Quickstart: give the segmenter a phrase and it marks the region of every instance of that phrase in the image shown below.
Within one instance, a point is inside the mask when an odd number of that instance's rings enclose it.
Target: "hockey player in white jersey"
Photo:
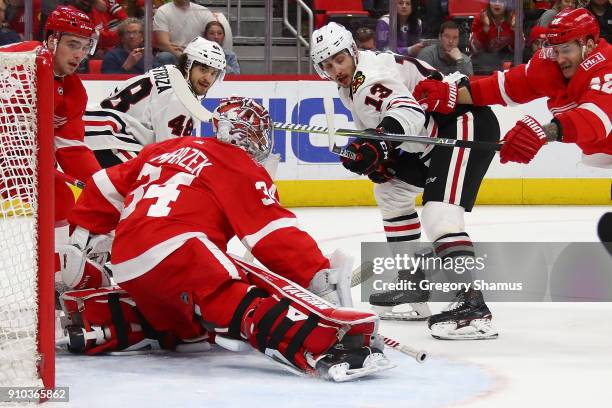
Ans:
[[[191,135],[194,123],[189,111],[179,102],[167,71],[174,66],[162,66],[125,81],[97,106],[87,110],[85,116],[85,142],[95,153],[102,167],[106,167],[123,162],[133,157],[146,145],[172,138]],[[226,64],[224,52],[218,44],[197,36],[186,47],[176,67],[180,70],[192,91],[199,98],[204,97],[213,85],[223,80]]]
[[[352,172],[368,176],[375,183],[374,194],[382,214],[384,229],[389,243],[419,240],[421,233],[421,222],[415,208],[416,195],[422,192],[424,207],[421,214],[423,230],[433,243],[435,255],[443,259],[455,259],[475,256],[472,243],[464,225],[464,212],[472,209],[481,182],[494,155],[491,151],[429,146],[415,143],[393,143],[357,138],[346,149],[357,154],[355,160],[342,158],[343,165]],[[350,32],[336,23],[331,23],[312,33],[311,57],[315,68],[320,75],[337,83],[341,100],[350,110],[357,128],[380,132],[494,142],[499,141],[499,124],[489,108],[465,109],[452,115],[426,114],[411,93],[418,82],[433,75],[442,78],[441,74],[425,62],[409,57],[392,54],[358,50]],[[472,339],[495,338],[498,334],[491,324],[492,315],[485,303],[479,290],[460,291],[447,310],[432,316],[426,303],[430,294],[425,291],[405,291],[374,293],[369,299],[383,318],[407,320],[422,320],[429,317],[429,326],[434,337],[445,339]],[[419,281],[426,277],[423,271],[400,270],[398,280]],[[414,308],[407,312],[399,312],[393,308],[408,303]],[[447,81],[462,79],[447,77]]]

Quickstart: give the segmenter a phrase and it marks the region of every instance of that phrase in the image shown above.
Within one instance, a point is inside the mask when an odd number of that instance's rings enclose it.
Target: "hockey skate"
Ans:
[[[438,314],[429,317],[428,324],[432,336],[437,339],[452,340],[463,340],[494,339],[498,337],[498,333],[496,329],[491,326],[492,315],[489,309],[485,303],[481,291],[470,289],[471,290],[458,292],[456,298],[445,310]]]
[[[316,371],[321,378],[338,382],[342,382],[349,381],[370,375],[375,373],[396,367],[384,354],[381,350],[371,347],[363,347],[351,349],[346,349],[340,344],[332,348],[332,349],[315,363],[315,367]]]
[[[420,269],[414,272],[413,274],[411,270],[399,270],[398,275],[397,282],[413,282],[416,287],[412,290],[401,290],[376,293],[371,294],[369,298],[369,302],[372,306],[373,311],[379,315],[381,319],[388,320],[418,321],[427,319],[431,314],[427,301],[429,300],[430,294],[429,290],[423,290],[419,288],[419,282],[425,279],[425,273]]]

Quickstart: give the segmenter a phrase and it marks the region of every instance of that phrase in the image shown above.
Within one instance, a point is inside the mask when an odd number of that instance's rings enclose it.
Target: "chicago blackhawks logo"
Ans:
[[[352,94],[355,94],[358,89],[365,81],[365,76],[361,71],[357,71],[354,76],[353,79],[351,86],[351,90]]]

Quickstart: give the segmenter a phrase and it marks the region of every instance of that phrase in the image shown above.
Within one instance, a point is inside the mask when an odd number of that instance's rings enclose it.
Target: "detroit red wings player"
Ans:
[[[49,49],[53,55],[54,85],[54,136],[56,160],[63,172],[74,178],[84,180],[100,169],[91,150],[84,145],[84,126],[82,118],[85,111],[87,96],[81,81],[75,72],[80,63],[95,46],[95,29],[88,16],[73,7],[59,6],[50,15],[45,24],[45,42],[30,41],[6,46],[0,49],[5,52],[31,51],[44,47]],[[60,179],[56,177],[56,223],[66,219],[68,212],[74,203],[74,197],[68,186]]]
[[[182,340],[199,339],[209,333],[226,338],[244,340],[277,361],[295,370],[340,381],[366,375],[392,366],[382,353],[379,338],[376,333],[378,319],[375,314],[345,308],[339,309],[315,295],[339,290],[340,270],[322,254],[313,238],[298,228],[295,215],[281,206],[272,180],[260,162],[268,156],[272,148],[270,116],[265,108],[250,99],[233,97],[222,101],[218,109],[219,118],[214,124],[217,138],[177,138],[146,146],[136,158],[98,172],[90,179],[69,218],[71,223],[94,234],[104,234],[114,229],[115,235],[111,253],[113,278],[131,297],[142,314],[157,332],[169,332]],[[227,254],[227,242],[235,235],[273,274],[236,261]],[[69,303],[80,293],[65,292],[63,298]],[[338,304],[348,304],[338,292]],[[105,343],[112,341],[112,333]]]
[[[520,65],[504,72],[497,72],[487,78],[471,81],[469,87],[460,88],[458,102],[479,105],[516,105],[542,97],[548,97],[548,106],[555,119],[543,126],[530,116],[525,116],[506,134],[500,156],[502,162],[529,163],[545,143],[552,141],[577,144],[586,156],[588,165],[589,156],[599,154],[612,155],[612,140],[609,136],[612,129],[611,115],[612,111],[612,47],[600,35],[599,26],[594,16],[584,8],[562,10],[549,25],[546,37],[549,45],[534,55],[528,64]],[[449,100],[449,86],[438,81],[428,80],[420,83],[415,90],[415,96],[430,107],[445,106]],[[609,162],[612,166],[612,157]]]
[[[101,168],[93,153],[84,143],[84,127],[83,116],[87,102],[87,95],[79,77],[74,72],[88,53],[95,49],[97,31],[87,15],[72,7],[59,6],[48,17],[45,27],[45,43],[30,41],[2,47],[2,51],[14,52],[31,51],[46,48],[52,53],[54,77],[54,134],[55,156],[57,163],[63,172],[73,178],[85,180]],[[60,174],[56,172],[55,183],[55,226],[56,272],[66,268],[61,263],[67,259],[63,251],[68,247],[68,226],[66,218],[74,203],[74,195]],[[109,283],[99,267],[91,265],[88,261],[85,275],[89,285],[97,285]],[[70,282],[77,286],[82,285],[81,278],[70,277]],[[56,280],[58,284],[61,280],[58,273]]]

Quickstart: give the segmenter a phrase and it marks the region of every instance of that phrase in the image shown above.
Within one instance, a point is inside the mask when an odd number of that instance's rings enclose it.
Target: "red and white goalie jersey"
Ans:
[[[210,138],[189,137],[173,139],[145,147],[135,159],[96,173],[88,182],[69,218],[70,222],[81,226],[96,234],[108,233],[115,229],[115,238],[112,249],[113,277],[119,283],[133,279],[146,273],[192,237],[203,241],[213,253],[226,251],[227,242],[235,235],[266,267],[306,287],[315,272],[329,267],[329,262],[320,251],[316,243],[309,235],[298,228],[295,216],[279,204],[276,188],[265,169],[238,147]]]
[[[193,128],[193,121],[190,114],[178,100],[170,83],[167,66],[161,66],[124,82],[115,89],[112,94],[103,100],[98,107],[88,109],[85,116],[85,139],[88,146],[93,150],[119,149],[137,152],[141,150],[143,146],[157,142],[183,136],[191,136]]]
[[[579,66],[575,74],[569,81],[564,78],[558,64],[549,58],[545,48],[536,53],[528,63],[514,67],[504,72],[497,72],[489,77],[471,82],[471,95],[475,105],[516,105],[543,97],[549,98],[547,103],[550,111],[561,124],[564,143],[576,143],[586,155],[598,153],[612,154],[612,137],[609,137],[612,130],[612,101],[609,97],[612,93],[612,46],[602,39],[589,56]]]

